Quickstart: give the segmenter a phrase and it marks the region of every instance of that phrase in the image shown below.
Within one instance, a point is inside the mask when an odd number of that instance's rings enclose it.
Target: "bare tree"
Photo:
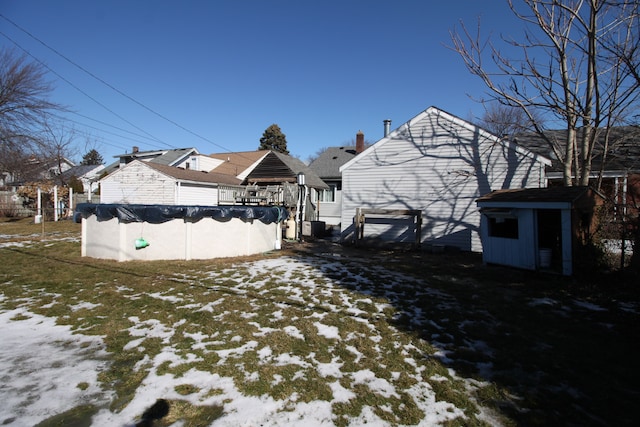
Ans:
[[[19,137],[25,137],[33,141],[38,141],[34,136],[34,129],[39,129],[43,121],[51,112],[63,110],[61,106],[46,100],[53,89],[50,83],[45,80],[45,70],[39,64],[27,61],[24,56],[18,57],[10,50],[1,47],[0,52],[0,129],[3,145],[13,143],[12,138]]]
[[[511,137],[520,133],[531,132],[535,128],[532,122],[525,113],[523,109],[503,104],[493,101],[484,104],[485,108],[485,112],[480,119],[480,125],[485,129],[489,131],[493,134],[500,137]],[[540,124],[544,123],[544,119],[538,116],[537,112],[532,110],[532,114],[536,117],[535,122]]]
[[[60,122],[53,122],[45,121],[43,124],[42,136],[39,138],[43,143],[41,147],[39,158],[50,165],[49,169],[53,175],[59,175],[64,171],[63,166],[64,162],[77,154],[75,146],[75,142],[77,138],[77,134],[75,130],[66,126]]]
[[[15,177],[28,175],[30,167],[36,162],[41,162],[43,154],[50,152],[51,148],[48,144],[52,140],[42,137],[47,135],[46,124],[50,115],[54,112],[64,111],[63,107],[46,99],[53,89],[50,83],[45,80],[45,69],[37,63],[28,62],[24,56],[16,56],[13,51],[0,47],[0,168]]]
[[[599,134],[626,122],[638,108],[640,81],[637,75],[640,40],[638,23],[640,4],[637,0],[523,0],[516,6],[513,0],[507,0],[508,5],[515,16],[525,24],[522,40],[501,37],[506,46],[520,51],[520,57],[515,58],[499,49],[492,41],[482,40],[479,23],[476,34],[471,33],[463,23],[461,32],[453,31],[451,35],[454,50],[459,53],[469,71],[483,80],[489,90],[488,97],[505,105],[521,109],[537,133],[544,138],[563,166],[564,185],[588,185],[591,169],[591,164],[598,139],[608,141],[607,133],[603,139]],[[546,124],[566,128],[566,139],[553,139],[545,133]],[[606,156],[606,147],[599,147],[599,151]],[[545,119],[544,124],[539,121],[540,117]]]

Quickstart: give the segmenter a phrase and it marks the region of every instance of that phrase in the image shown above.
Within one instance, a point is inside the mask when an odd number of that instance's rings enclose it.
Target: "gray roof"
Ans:
[[[96,169],[101,167],[103,165],[78,165],[74,166],[60,174],[60,178],[67,179],[73,177],[80,178],[91,172]]]
[[[624,171],[635,172],[640,171],[640,126],[623,126],[611,128],[609,143],[605,160],[605,171]],[[548,130],[542,135],[535,133],[517,135],[513,138],[516,143],[532,151],[551,159],[552,164],[548,171],[557,172],[562,172],[562,165],[555,156],[547,140],[553,141],[562,150],[567,138],[567,130]],[[605,139],[605,132],[601,130],[597,140],[591,169],[595,172],[600,170],[602,163]]]
[[[313,171],[322,179],[341,179],[340,167],[356,156],[356,146],[343,146],[341,147],[329,147],[323,152],[308,167]]]
[[[584,197],[599,194],[589,187],[583,186],[552,186],[554,187],[519,189],[509,189],[497,190],[487,194],[477,199],[478,203],[488,202],[497,203],[502,203],[506,202],[510,203],[517,202],[533,203],[548,202],[575,202]]]
[[[187,148],[168,149],[139,151],[133,151],[130,153],[119,154],[112,157],[117,158],[125,158],[129,161],[137,159],[150,159],[145,161],[147,161],[159,164],[172,165],[177,161],[193,153],[199,154],[196,148],[191,147]]]
[[[170,150],[163,154],[150,160],[148,162],[159,164],[173,166],[176,162],[193,153],[198,153],[195,148],[183,148],[179,149]],[[138,154],[137,152],[132,154]]]
[[[280,153],[276,152],[271,152],[283,161],[293,172],[296,177],[300,172],[305,174],[306,185],[313,188],[322,189],[328,189],[329,187],[321,178],[302,161],[294,157]]]
[[[172,166],[179,160],[193,153],[199,154],[196,148],[191,147],[189,148],[169,149],[159,150],[137,151],[129,153],[115,155],[112,157],[120,159],[105,167],[108,174],[120,168],[121,159],[125,158],[125,163],[128,163],[133,160],[140,160],[152,163]]]

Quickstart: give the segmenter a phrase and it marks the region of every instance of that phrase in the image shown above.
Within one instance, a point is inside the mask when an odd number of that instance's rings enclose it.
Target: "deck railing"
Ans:
[[[244,186],[224,185],[218,186],[218,200],[220,205],[279,205],[283,203],[283,192],[281,185],[270,185],[265,187],[261,187],[253,185]]]

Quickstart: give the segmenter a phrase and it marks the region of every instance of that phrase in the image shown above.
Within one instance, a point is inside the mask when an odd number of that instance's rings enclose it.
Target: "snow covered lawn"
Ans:
[[[554,375],[545,362],[558,355],[552,365],[563,365],[562,341],[535,329],[572,316],[585,316],[578,323],[570,323],[565,332],[574,333],[586,319],[597,319],[593,335],[627,333],[605,319],[613,308],[578,299],[562,300],[544,295],[516,297],[512,290],[485,288],[471,278],[444,277],[434,271],[421,277],[385,267],[385,254],[350,256],[340,251],[296,253],[290,250],[242,260],[206,262],[115,263],[79,258],[79,244],[62,235],[57,249],[55,242],[22,239],[18,248],[5,241],[0,268],[0,401],[0,424],[13,426],[62,425],[130,426],[158,397],[169,400],[171,409],[161,426],[280,426],[511,425],[525,413],[543,414],[556,408],[539,407],[538,393],[554,392],[562,405],[592,398],[580,382],[570,383],[576,373]],[[616,314],[637,318],[637,305],[621,304]],[[566,414],[555,414],[542,421],[562,419]],[[581,407],[569,410],[584,413],[590,409]],[[14,266],[32,262],[22,270]]]

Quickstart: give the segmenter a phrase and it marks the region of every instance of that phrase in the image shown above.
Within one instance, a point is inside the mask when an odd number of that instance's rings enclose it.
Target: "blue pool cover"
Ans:
[[[279,206],[204,206],[182,205],[152,205],[130,204],[101,204],[81,203],[76,206],[76,213],[87,219],[90,215],[96,215],[98,221],[105,221],[116,218],[121,222],[143,222],[158,224],[177,219],[181,219],[192,222],[196,222],[204,218],[211,218],[215,220],[224,222],[234,218],[238,218],[244,221],[258,220],[266,224],[285,221],[289,214],[286,208]]]

